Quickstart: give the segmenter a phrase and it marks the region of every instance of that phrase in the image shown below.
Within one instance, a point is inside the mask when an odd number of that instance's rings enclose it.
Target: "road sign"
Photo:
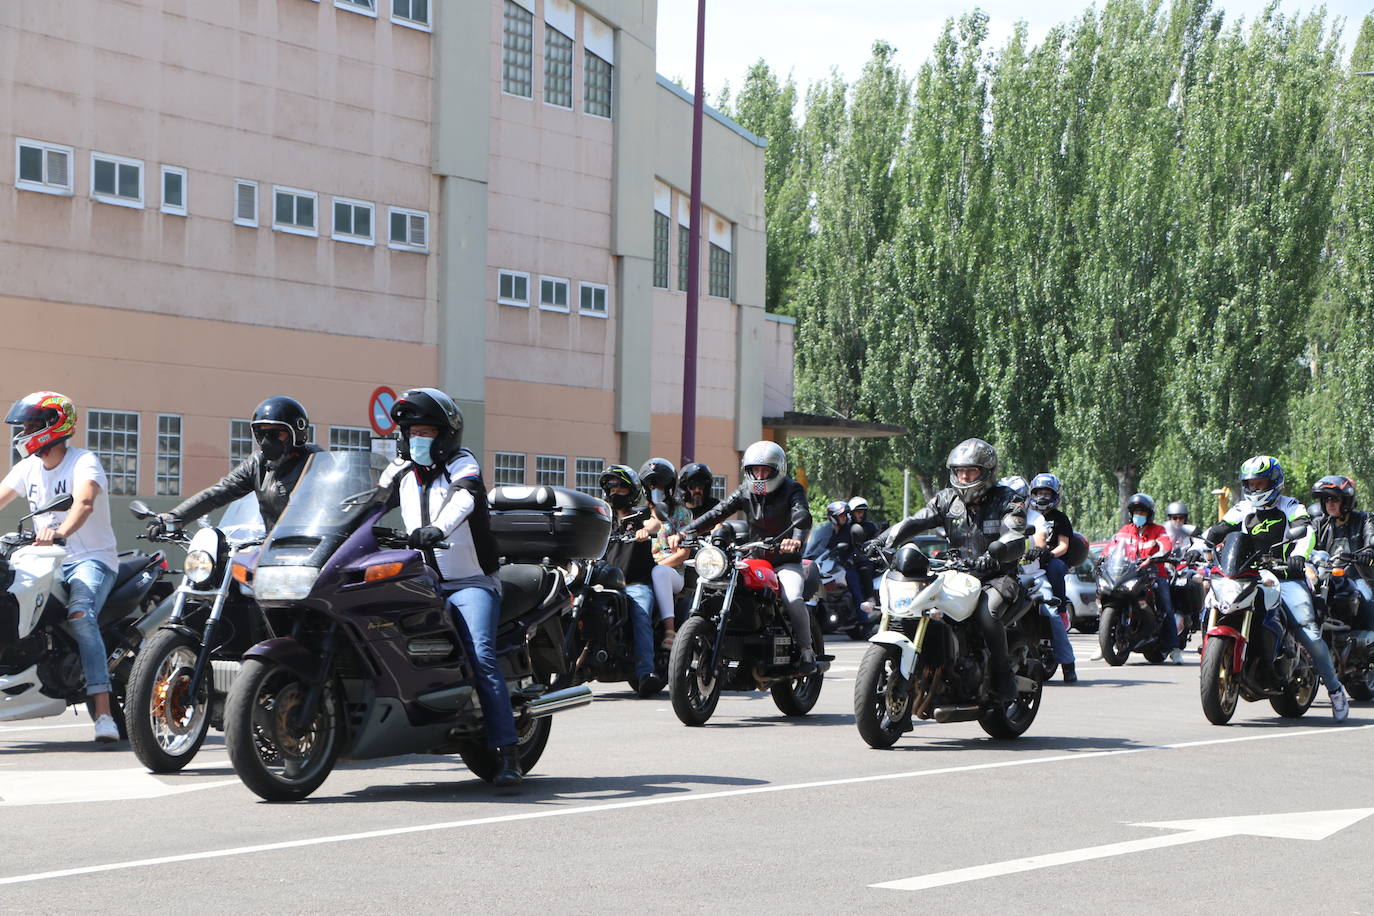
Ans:
[[[373,430],[378,436],[389,436],[396,430],[396,425],[390,416],[390,412],[397,399],[396,393],[389,387],[383,386],[377,388],[370,397],[368,410],[370,423]]]
[[[1184,832],[1119,843],[1035,856],[870,885],[871,888],[915,891],[1137,852],[1239,835],[1245,835],[1298,840],[1320,841],[1374,813],[1374,808],[1351,809],[1269,815],[1229,817],[1135,824],[1131,826],[1145,827]]]

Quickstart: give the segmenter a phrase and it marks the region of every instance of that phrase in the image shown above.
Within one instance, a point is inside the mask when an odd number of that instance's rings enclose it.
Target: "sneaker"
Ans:
[[[1168,661],[1173,664],[1178,665],[1184,662],[1182,650],[1178,648],[1173,648],[1168,655]]]
[[[1338,722],[1345,720],[1349,714],[1349,700],[1347,695],[1343,688],[1329,693],[1332,709],[1333,718]]]
[[[112,717],[108,714],[97,717],[94,724],[96,742],[104,744],[114,743],[119,740],[119,731]]]
[[[1063,679],[1064,683],[1072,684],[1077,682],[1078,678],[1076,672],[1074,663],[1072,663],[1062,665]]]

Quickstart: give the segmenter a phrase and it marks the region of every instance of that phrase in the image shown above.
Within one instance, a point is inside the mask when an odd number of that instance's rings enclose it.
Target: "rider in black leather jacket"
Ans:
[[[244,460],[219,481],[185,500],[169,512],[161,514],[149,524],[149,532],[155,534],[177,529],[182,525],[230,503],[248,493],[256,491],[260,511],[267,530],[271,530],[284,509],[309,455],[323,450],[319,446],[308,442],[310,423],[304,408],[294,399],[279,396],[266,399],[254,412],[251,425],[258,447]]]

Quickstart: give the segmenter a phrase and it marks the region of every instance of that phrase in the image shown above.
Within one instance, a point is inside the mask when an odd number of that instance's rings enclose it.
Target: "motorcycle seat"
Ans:
[[[496,574],[502,585],[500,625],[503,625],[540,606],[553,588],[549,579],[556,574],[539,565],[531,564],[509,564],[501,567]]]
[[[147,555],[133,554],[120,556],[118,560],[118,568],[115,583],[111,590],[112,593],[150,565],[154,557]]]

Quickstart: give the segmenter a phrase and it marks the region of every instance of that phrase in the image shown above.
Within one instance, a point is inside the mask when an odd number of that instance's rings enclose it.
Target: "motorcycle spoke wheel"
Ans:
[[[192,697],[190,683],[200,648],[199,642],[187,633],[164,630],[145,643],[137,655],[125,694],[125,711],[131,746],[139,760],[151,771],[159,773],[177,772],[193,759],[208,733],[211,695],[211,675],[207,670]]]

